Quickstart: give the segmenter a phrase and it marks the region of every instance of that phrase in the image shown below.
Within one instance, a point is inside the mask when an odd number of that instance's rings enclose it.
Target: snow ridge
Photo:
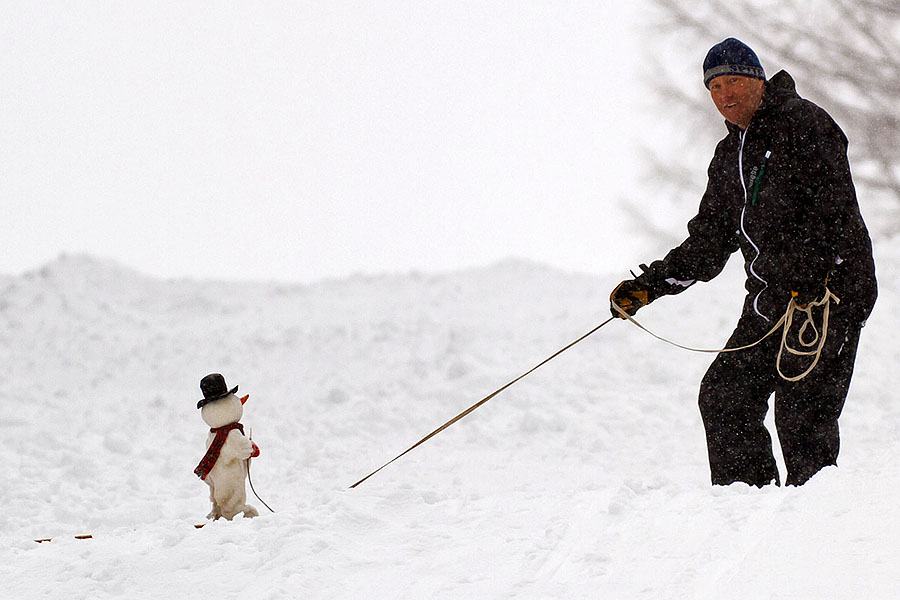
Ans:
[[[731,598],[824,598],[891,597],[896,590],[897,519],[891,518],[900,481],[894,465],[900,419],[888,376],[897,357],[893,311],[877,309],[865,332],[855,379],[842,422],[844,444],[840,468],[827,470],[800,489],[709,488],[702,427],[696,407],[696,387],[710,359],[662,345],[623,322],[612,323],[353,491],[346,487],[450,417],[608,318],[607,291],[622,278],[566,273],[519,259],[455,273],[368,276],[303,285],[158,280],[89,256],[66,256],[32,273],[0,282],[0,356],[7,483],[0,492],[0,576],[13,598],[195,597],[199,594],[275,598],[720,598],[726,588]],[[205,486],[190,472],[202,454],[206,430],[195,407],[200,377],[216,370],[250,396],[243,421],[263,451],[253,468],[254,485],[278,513],[194,530],[208,510]],[[722,281],[646,308],[642,321],[670,336],[701,346],[721,343],[737,315],[739,275],[733,268]],[[883,286],[880,307],[897,302],[895,289]],[[50,545],[30,541],[52,535]]]

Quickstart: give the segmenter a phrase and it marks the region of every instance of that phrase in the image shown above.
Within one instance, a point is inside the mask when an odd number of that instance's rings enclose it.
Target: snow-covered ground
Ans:
[[[665,346],[625,322],[615,321],[352,491],[349,486],[449,418],[608,318],[607,292],[626,274],[576,275],[517,260],[455,273],[354,278],[302,286],[151,279],[118,264],[72,255],[20,277],[0,279],[0,390],[4,485],[0,489],[0,579],[3,598],[405,598],[617,598],[625,599],[896,598],[900,593],[900,522],[895,513],[900,490],[900,404],[894,394],[900,324],[896,310],[900,254],[886,242],[877,251],[881,298],[862,340],[854,383],[843,416],[840,467],[827,469],[802,488],[710,487],[704,437],[696,405],[696,387],[711,357]],[[200,377],[216,370],[250,396],[243,418],[263,452],[251,471],[257,491],[276,510],[252,520],[218,521],[196,530],[208,510],[207,487],[191,473],[202,454],[207,431],[195,407]],[[733,262],[717,281],[677,297],[664,299],[639,315],[647,326],[684,343],[711,348],[724,344],[741,304],[741,267]]]

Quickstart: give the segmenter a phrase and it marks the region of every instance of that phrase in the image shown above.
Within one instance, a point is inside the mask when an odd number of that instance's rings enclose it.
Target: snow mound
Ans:
[[[40,270],[0,282],[0,395],[7,480],[0,493],[0,576],[10,597],[82,598],[198,596],[285,598],[719,598],[724,588],[732,598],[890,597],[895,591],[898,526],[891,517],[900,481],[895,465],[900,407],[886,394],[897,355],[896,291],[889,280],[863,338],[856,376],[842,421],[844,446],[840,468],[827,470],[800,489],[710,488],[695,390],[710,358],[671,348],[616,320],[354,490],[347,487],[447,420],[608,318],[607,292],[623,277],[575,275],[518,259],[456,273],[370,276],[302,285],[153,280],[117,264],[85,256],[64,256]],[[243,421],[263,451],[252,470],[256,490],[277,511],[252,520],[217,522],[196,531],[208,509],[206,487],[191,471],[202,456],[206,430],[195,407],[201,376],[217,371],[249,397]],[[642,321],[661,333],[692,345],[715,347],[725,341],[740,308],[740,269],[730,267],[720,280],[642,311]],[[896,273],[900,260],[886,260],[878,272]]]

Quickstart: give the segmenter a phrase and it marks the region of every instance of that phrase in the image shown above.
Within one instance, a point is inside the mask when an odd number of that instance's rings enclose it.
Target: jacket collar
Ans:
[[[765,92],[759,107],[758,107],[751,120],[751,125],[756,121],[764,118],[784,102],[787,98],[799,98],[796,88],[795,82],[789,73],[782,69],[765,82]],[[725,121],[729,133],[740,135],[741,131],[739,127],[732,123]]]

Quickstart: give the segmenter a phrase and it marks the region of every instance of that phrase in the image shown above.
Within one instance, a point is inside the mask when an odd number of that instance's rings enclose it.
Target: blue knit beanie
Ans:
[[[705,86],[709,88],[710,81],[714,78],[723,75],[737,75],[766,80],[764,71],[757,56],[751,48],[742,42],[734,38],[727,38],[710,49],[703,63],[704,81]]]

